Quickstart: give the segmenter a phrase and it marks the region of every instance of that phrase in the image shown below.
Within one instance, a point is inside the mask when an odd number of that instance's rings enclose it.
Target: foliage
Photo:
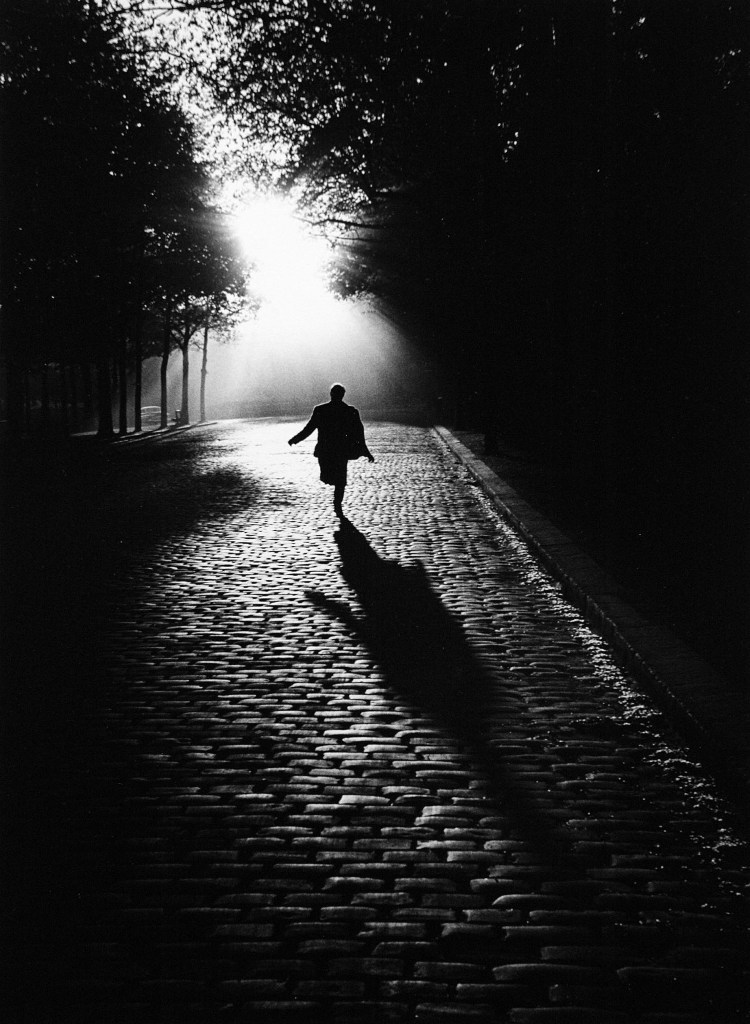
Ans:
[[[146,250],[152,284],[152,306],[163,311],[168,306],[173,310],[172,321],[175,343],[182,347],[187,331],[188,341],[203,324],[208,304],[214,309],[225,308],[228,312],[233,306],[233,296],[240,296],[244,290],[245,270],[237,252],[236,241],[227,216],[220,211],[203,203],[199,192],[191,200],[163,212],[158,229],[150,232]]]
[[[603,0],[514,4],[501,0],[254,0],[190,6],[220,10],[220,27],[227,39],[208,66],[217,99],[246,134],[247,148],[286,153],[286,184],[301,188],[317,216],[338,232],[343,248],[340,288],[376,290],[398,308],[421,309],[433,324],[435,343],[471,392],[481,378],[502,389],[503,406],[541,421],[583,404],[592,416],[615,397],[625,416],[644,401],[644,366],[647,359],[672,413],[680,392],[704,386],[696,367],[711,345],[702,323],[736,336],[743,241],[743,194],[746,28],[742,5],[730,0]],[[701,275],[712,281],[709,295],[694,287]],[[681,372],[687,348],[689,372]]]
[[[74,0],[19,0],[3,8],[0,93],[3,108],[2,309],[4,333],[3,352],[11,391],[19,386],[14,376],[39,362],[67,363],[108,360],[117,347],[150,321],[144,309],[170,289],[215,291],[219,263],[223,266],[226,287],[235,287],[239,272],[229,269],[229,256],[215,215],[209,208],[211,179],[197,159],[195,134],[186,114],[170,96],[170,79],[147,67],[111,4],[84,4]],[[185,243],[191,251],[180,256],[176,249]],[[201,244],[196,244],[199,223]]]
[[[192,2],[176,6],[204,11],[217,34],[205,65],[206,81],[242,136],[253,174],[266,158],[270,179],[297,190],[340,243],[339,289],[345,293],[363,288],[376,292],[392,314],[423,320],[421,333],[445,366],[446,414],[460,425],[482,427],[528,447],[583,497],[600,492],[600,530],[636,550],[641,534],[651,530],[658,558],[679,521],[682,540],[711,561],[712,544],[694,496],[714,495],[715,524],[744,548],[744,526],[732,512],[747,496],[746,188],[747,6],[734,0],[262,0]]]

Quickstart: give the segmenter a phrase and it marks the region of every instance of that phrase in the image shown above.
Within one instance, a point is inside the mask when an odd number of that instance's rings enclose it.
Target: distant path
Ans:
[[[426,429],[375,423],[367,431],[376,464],[353,464],[347,494],[352,527],[340,531],[308,447],[286,448],[289,423],[233,421],[49,468],[51,482],[15,502],[16,542],[29,544],[16,558],[15,667],[10,690],[15,739],[14,844],[16,978],[27,1010],[17,1020],[135,1021],[465,1021],[722,1024],[743,1019],[747,856],[708,781],[541,571],[449,453]]]

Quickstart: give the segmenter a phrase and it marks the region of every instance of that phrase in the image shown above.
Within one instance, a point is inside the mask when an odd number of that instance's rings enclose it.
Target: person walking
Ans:
[[[330,401],[315,407],[309,420],[303,429],[289,440],[288,444],[292,446],[307,438],[314,430],[318,429],[318,437],[314,452],[319,461],[321,481],[334,487],[334,511],[339,518],[343,518],[342,504],[347,480],[347,468],[348,460],[365,456],[371,463],[375,461],[366,444],[364,429],[358,410],[344,402],[345,387],[337,382],[330,388]]]

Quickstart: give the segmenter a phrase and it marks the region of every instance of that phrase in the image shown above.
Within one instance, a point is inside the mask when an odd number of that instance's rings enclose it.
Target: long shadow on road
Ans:
[[[567,874],[576,869],[576,859],[570,851],[570,843],[525,788],[520,786],[492,743],[490,708],[496,705],[497,683],[474,652],[462,626],[446,608],[431,587],[423,565],[405,566],[381,558],[360,531],[346,520],[336,535],[343,577],[356,594],[365,616],[357,616],[348,605],[311,590],[306,593],[313,604],[344,624],[371,653],[384,674],[386,685],[405,699],[419,713],[425,714],[474,761],[491,797],[552,872]]]

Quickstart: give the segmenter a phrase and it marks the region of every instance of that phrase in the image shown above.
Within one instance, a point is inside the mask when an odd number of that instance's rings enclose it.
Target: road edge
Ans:
[[[621,588],[598,565],[482,461],[447,428],[437,424],[431,429],[474,478],[506,521],[521,536],[542,566],[561,585],[563,597],[581,613],[589,626],[609,644],[617,664],[624,668],[660,707],[691,747],[698,751],[703,765],[715,776],[736,806],[745,826],[750,828],[750,759],[742,723],[737,721],[737,698],[728,684],[681,640],[663,628],[654,626],[621,598]]]

